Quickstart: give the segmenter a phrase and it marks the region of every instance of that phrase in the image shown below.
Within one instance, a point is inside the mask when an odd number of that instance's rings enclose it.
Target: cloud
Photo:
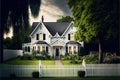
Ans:
[[[43,14],[44,18],[44,21],[47,22],[56,22],[57,19],[63,17],[61,16],[65,16],[70,15],[71,17],[71,13],[67,6],[67,0],[42,0],[41,3],[39,15],[37,18],[33,18],[29,9],[29,13],[30,17],[29,15],[30,23],[31,25],[34,21],[35,22],[41,21],[41,17]]]

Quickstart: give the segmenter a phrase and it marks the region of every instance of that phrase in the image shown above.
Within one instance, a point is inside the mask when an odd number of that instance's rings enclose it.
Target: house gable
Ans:
[[[70,22],[61,22],[63,23],[57,22],[45,22],[43,23],[51,34],[52,36],[56,36],[54,35],[58,32],[59,35],[61,36],[69,26]]]

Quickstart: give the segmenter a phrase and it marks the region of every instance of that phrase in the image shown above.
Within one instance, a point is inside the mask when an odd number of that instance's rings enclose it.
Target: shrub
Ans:
[[[32,74],[32,77],[35,78],[39,78],[39,72],[38,71],[34,71]]]
[[[35,57],[31,54],[25,54],[20,58],[23,60],[33,60],[34,58]]]
[[[120,63],[120,57],[116,56],[109,56],[105,58],[103,62],[106,63],[111,64],[116,63]]]
[[[78,71],[78,76],[81,77],[85,77],[85,71]]]

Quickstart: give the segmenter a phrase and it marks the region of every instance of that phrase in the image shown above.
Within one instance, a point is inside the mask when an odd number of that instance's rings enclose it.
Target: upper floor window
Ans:
[[[36,40],[39,40],[39,34],[36,34]]]
[[[74,40],[74,35],[75,34],[72,33],[68,34],[68,40]]]
[[[43,34],[43,40],[46,40],[46,34]]]
[[[70,40],[70,34],[68,34],[68,40]]]
[[[40,33],[41,34],[36,34],[36,40],[46,40],[46,34]]]

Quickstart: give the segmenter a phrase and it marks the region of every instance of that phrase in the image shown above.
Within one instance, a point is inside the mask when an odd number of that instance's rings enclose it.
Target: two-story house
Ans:
[[[32,42],[23,44],[23,49],[24,53],[32,53],[33,50],[43,51],[44,50],[50,55],[55,55],[53,56],[57,57],[61,55],[65,55],[65,53],[69,53],[74,54],[80,51],[80,47],[83,46],[82,42],[78,42],[74,41],[74,35],[76,31],[76,29],[73,25],[73,22],[60,22],[62,23],[54,22],[33,22],[32,27],[32,29],[30,35],[31,41]]]

